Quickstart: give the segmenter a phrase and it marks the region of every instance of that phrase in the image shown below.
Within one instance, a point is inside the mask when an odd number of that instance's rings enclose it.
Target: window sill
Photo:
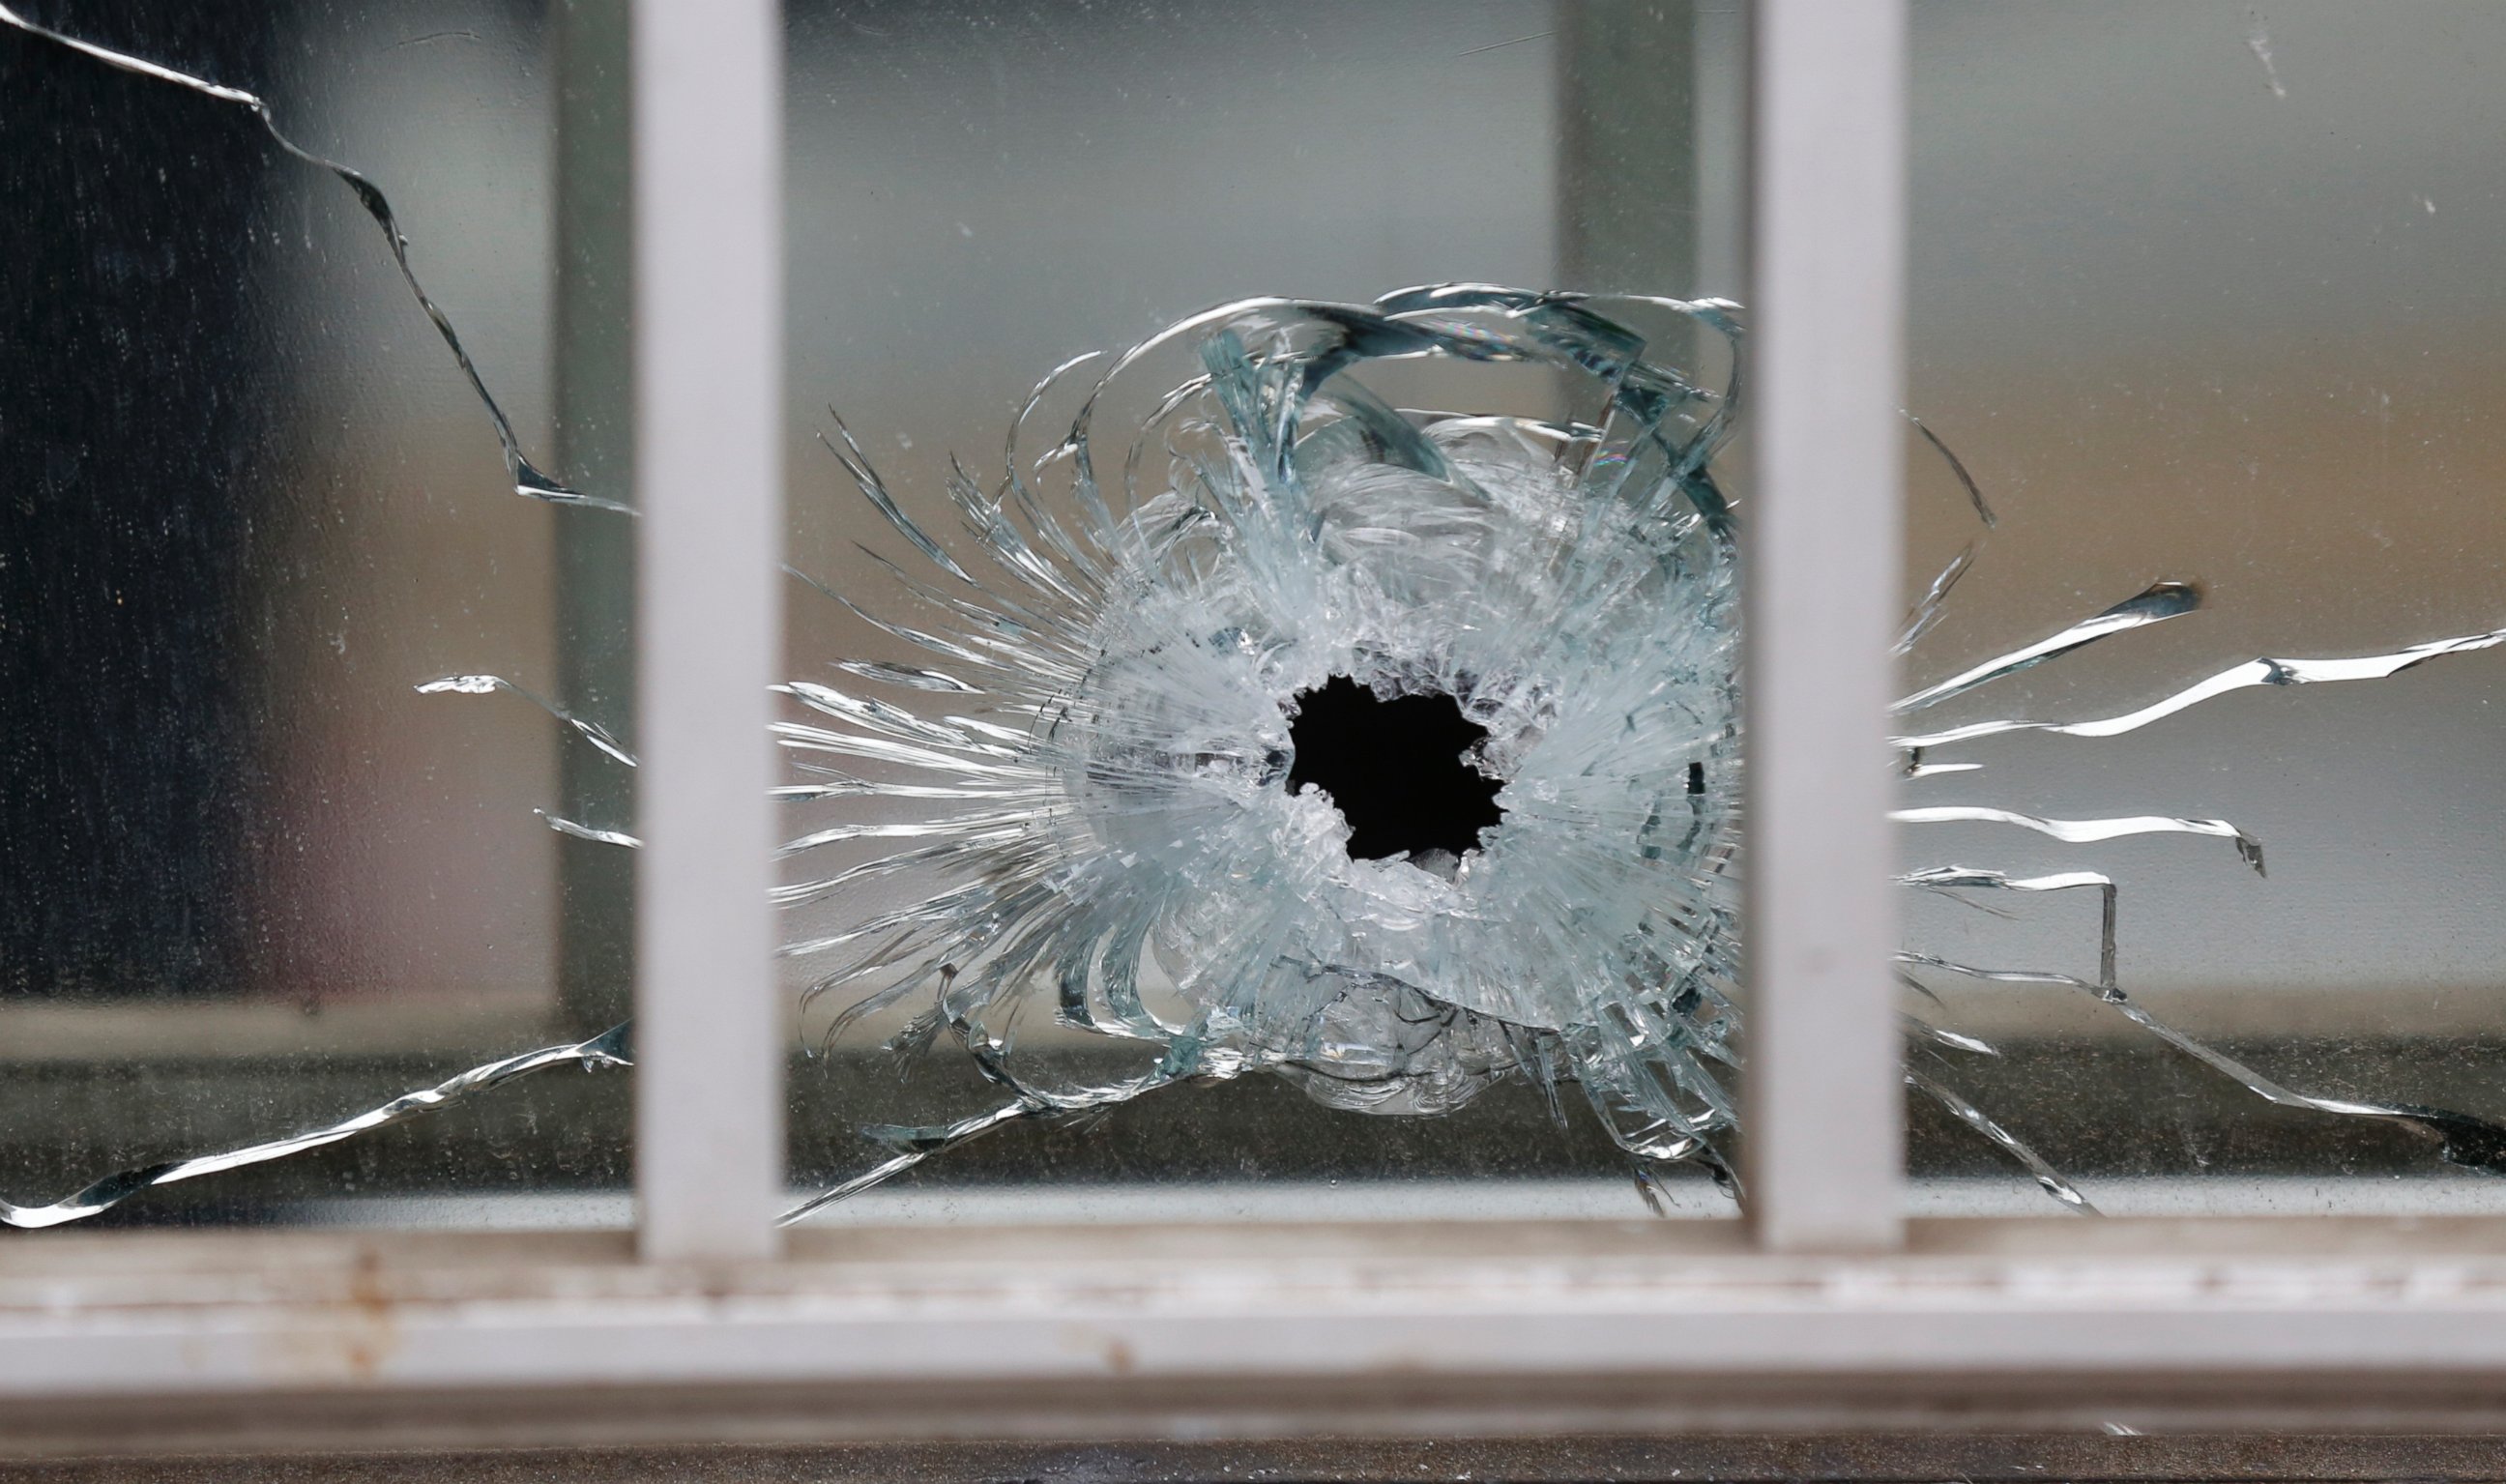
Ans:
[[[625,1235],[85,1234],[13,1242],[0,1282],[0,1452],[139,1449],[982,1437],[1435,1436],[1814,1430],[2506,1431],[2506,1220],[2083,1220],[1916,1222],[1908,1252],[1867,1257],[1753,1254],[1728,1222],[841,1230],[794,1233],[792,1258],[769,1265],[637,1265]]]

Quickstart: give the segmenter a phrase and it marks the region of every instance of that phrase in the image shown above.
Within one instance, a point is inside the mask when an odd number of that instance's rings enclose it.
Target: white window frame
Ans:
[[[773,603],[781,500],[779,19],[774,0],[635,0],[640,616],[638,1235],[67,1234],[0,1244],[0,1450],[725,1438],[1526,1433],[1605,1429],[2494,1427],[2506,1372],[2506,1221],[1986,1219],[1905,1223],[1884,742],[1889,613],[1898,581],[1906,21],[1903,0],[1759,0],[1755,40],[1756,497],[1749,585],[1753,1225],[1706,1222],[803,1231],[777,1242],[782,1059],[764,885],[770,831],[764,693],[778,659]]]

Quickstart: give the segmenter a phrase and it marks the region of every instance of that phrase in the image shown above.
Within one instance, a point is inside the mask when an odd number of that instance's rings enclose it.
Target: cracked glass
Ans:
[[[1919,964],[1909,1011],[1970,1031],[2000,1055],[1918,1042],[1911,1065],[1960,1089],[2102,1211],[2127,1214],[2494,1211],[2498,1206],[2501,923],[2506,591],[2498,567],[2506,460],[2493,325],[2506,310],[2494,266],[2506,203],[2485,145],[2506,122],[2488,76],[2506,52],[2506,17],[2487,5],[2122,4],[2046,10],[1918,2],[1913,27],[1909,403],[1959,456],[1999,518],[1989,533],[1955,492],[1915,487],[1912,587],[1970,543],[1976,557],[1908,668],[1915,695],[2108,613],[2103,638],[1901,718],[1906,732],[1966,737],[1926,748],[1909,792],[1908,866],[1961,864],[2023,879],[2094,874],[2114,883],[2112,957],[2100,964],[2100,881],[2023,894],[1940,880],[1909,896],[1908,945],[1964,965],[2054,976],[1995,983]],[[1949,1108],[1916,1096],[1912,1136],[1917,1210],[2050,1210]],[[2069,842],[1978,808],[2068,822]]]
[[[472,1224],[624,1221],[614,1132],[625,1078],[562,1076],[626,1061],[625,1037],[605,1036],[627,975],[618,905],[633,843],[621,596],[627,579],[612,506],[628,485],[620,437],[618,7],[283,8],[230,35],[194,21],[65,5],[10,10],[8,43],[60,78],[57,96],[18,116],[64,200],[151,150],[222,184],[219,212],[164,200],[120,229],[154,252],[186,233],[205,259],[296,252],[248,275],[206,269],[236,301],[161,322],[90,299],[43,357],[87,367],[86,345],[178,329],[230,360],[174,367],[163,382],[211,408],[246,402],[283,431],[204,411],[205,459],[289,436],[251,487],[211,481],[202,505],[299,546],[208,553],[225,584],[186,615],[230,623],[246,600],[326,562],[340,602],[395,648],[335,689],[269,624],[181,656],[194,675],[279,677],[313,695],[293,709],[255,693],[230,707],[215,746],[247,771],[283,739],[300,749],[337,840],[306,891],[348,899],[316,933],[253,917],[271,888],[253,821],[217,821],[184,838],[185,908],[132,936],[112,915],[125,893],[81,877],[94,831],[13,879],[82,929],[32,939],[19,958],[12,1044],[52,1060],[15,1086],[41,1105],[52,1078],[142,1087],[174,1109],[104,1124],[29,1108],[11,1220],[330,1220]],[[1113,345],[1248,292],[1304,296],[1310,324],[1411,281],[1614,282],[1634,296],[1700,292],[1700,206],[1734,200],[1736,34],[1675,9],[1493,5],[1273,10],[794,6],[791,12],[796,434],[839,452],[796,479],[794,702],[935,735],[904,706],[843,702],[828,678],[929,691],[949,684],[887,658],[843,659],[898,619],[851,614],[877,571],[852,546],[910,532],[947,482],[929,453],[998,440],[1035,377],[1082,344]],[[964,1214],[968,1199],[1067,1190],[1095,1212],[1141,1185],[1180,1211],[1397,1210],[1396,1183],[1426,1209],[1630,1202],[1624,1158],[1596,1133],[1518,1140],[1541,1097],[1428,1098],[1416,1113],[1471,1105],[1465,1117],[1342,1121],[1264,1079],[1207,1089],[1100,1139],[1065,1116],[922,1183],[925,1214]],[[914,1098],[964,1092],[940,1073],[907,1086],[802,1018],[795,1184],[806,1191],[859,1171],[863,1125],[913,1116]],[[467,1060],[445,1039],[401,1035],[338,1082],[346,1056],[302,1028],[340,1025],[352,981],[380,1004],[440,981],[443,999],[518,1007]],[[153,980],[82,968],[84,940],[192,954],[223,933],[357,958],[316,997],[272,971]],[[1521,376],[1453,400],[1505,422],[1472,458],[1520,465],[1563,394]],[[100,442],[138,447],[165,423],[130,385],[95,374],[93,426],[41,425],[38,456]],[[115,1013],[167,1040],[191,1081],[99,1041],[38,1034]],[[276,1015],[275,1041],[182,1035],[192,999]],[[827,477],[869,473],[870,448],[897,470],[888,519],[828,499]],[[35,609],[64,618],[80,573],[27,531]],[[33,741],[55,767],[120,722],[64,718]],[[120,774],[63,775],[57,812],[95,816]],[[352,725],[406,751],[341,788]],[[124,479],[176,506],[195,472],[141,462]],[[1097,1049],[1037,1018],[1029,1051],[1087,1061]],[[336,660],[375,641],[325,612],[315,636]],[[1491,759],[1445,760],[1490,817]],[[261,809],[259,796],[186,779],[198,808]],[[1678,355],[1729,335],[1674,307]],[[495,1179],[472,1168],[483,1123],[532,1131],[492,1144]],[[262,512],[309,484],[343,512]],[[1448,687],[1448,736],[1489,735]],[[414,506],[442,528],[366,532]],[[344,473],[322,467],[371,439],[386,449]],[[465,828],[390,817],[415,798]],[[146,727],[108,744],[140,755],[168,739]],[[1430,366],[1403,399],[1459,389]],[[477,552],[458,580],[411,565]],[[114,250],[54,230],[64,260]],[[1313,731],[1341,675],[1314,675]],[[1365,1055],[1387,1026],[1356,1026],[1345,1045]],[[1670,396],[1689,438],[1710,419]],[[801,804],[832,792],[796,769]],[[412,853],[436,874],[392,879]],[[1238,147],[1267,126],[1275,152]]]
[[[1739,32],[1716,8],[1521,5],[984,7],[849,4],[791,10],[795,468],[791,668],[787,986],[802,1006],[792,1178],[813,1220],[1641,1215],[1630,1146],[1665,1155],[1657,1198],[1726,1212],[1679,1117],[1718,1118],[1719,1072],[1682,1062],[1684,1086],[1610,1065],[1615,1034],[1572,1043],[1573,989],[1619,972],[1715,975],[1728,804],[1728,569],[1698,512],[1733,357],[1719,310],[1687,302],[1736,289]],[[1605,727],[1612,621],[1680,646],[1695,719],[1623,742]],[[1581,846],[1575,737],[1608,756],[1610,810],[1664,808],[1652,846],[1538,903],[1521,894]],[[1689,524],[1694,570],[1652,586],[1625,580],[1649,539],[1583,520],[1616,483]],[[1658,910],[1698,931],[1662,961],[1629,948]],[[1567,283],[1624,297],[1591,311],[1520,292]],[[1648,892],[1694,865],[1705,882],[1658,901]],[[1610,601],[1565,599],[1578,570]]]
[[[795,1220],[1732,1215],[1743,1030],[1736,566],[1747,520],[1740,18],[1735,6],[1489,2],[1430,7],[795,4],[788,7],[793,490],[783,800]],[[623,1225],[631,789],[621,7],[280,7],[212,26],[171,7],[0,10],[25,288],[13,299],[7,614],[12,795],[0,1008],[12,1219]],[[2506,1152],[2493,1053],[2497,824],[2488,703],[2506,614],[2496,564],[2488,93],[2482,65],[2506,40],[2484,7],[2109,6],[2053,13],[1927,1],[1914,7],[1908,678],[1898,716],[1913,1199],[1918,1213],[2487,1210]]]
[[[158,1224],[367,1220],[384,1196],[474,1197],[549,1219],[573,1193],[619,1191],[626,1170],[625,1078],[546,1076],[465,1110],[243,1170],[214,1156],[329,1129],[443,1083],[462,1070],[608,1025],[616,972],[568,949],[570,885],[592,910],[600,894],[532,810],[557,808],[579,767],[572,747],[525,705],[450,706],[419,689],[442,676],[489,668],[600,708],[599,654],[585,654],[566,479],[603,480],[598,344],[562,369],[558,246],[583,225],[559,220],[555,30],[538,7],[516,5],[88,5],[28,0],[0,13],[0,194],[7,194],[5,411],[0,411],[0,714],[8,782],[0,807],[0,1191],[35,1225],[161,1184],[99,1219]]]

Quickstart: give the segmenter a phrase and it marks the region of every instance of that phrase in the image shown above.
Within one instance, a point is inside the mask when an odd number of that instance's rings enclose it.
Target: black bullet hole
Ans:
[[[1352,830],[1347,852],[1355,859],[1378,859],[1433,849],[1461,854],[1479,845],[1482,831],[1499,822],[1504,812],[1492,800],[1502,784],[1462,761],[1462,754],[1488,734],[1462,715],[1457,699],[1448,694],[1414,694],[1384,701],[1346,676],[1335,676],[1322,687],[1300,692],[1291,703],[1290,734],[1296,755],[1286,784],[1292,794],[1310,783],[1329,795]]]

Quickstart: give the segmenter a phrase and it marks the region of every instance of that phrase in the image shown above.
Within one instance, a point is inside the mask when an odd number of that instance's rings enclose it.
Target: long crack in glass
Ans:
[[[390,202],[380,188],[360,171],[303,147],[281,129],[271,106],[256,93],[209,81],[44,26],[0,3],[0,23],[112,67],[249,111],[282,151],[297,159],[326,171],[345,185],[382,233],[403,281],[443,340],[491,421],[515,493],[559,505],[580,505],[631,513],[627,505],[579,492],[537,469],[525,454],[505,411],[494,398],[448,317],[428,295],[410,261],[409,244]]]
[[[1000,1091],[995,1105],[952,1122],[865,1129],[886,1157],[791,1210],[793,1220],[1010,1122],[1090,1116],[1161,1089],[1267,1073],[1338,1110],[1432,1116],[1516,1077],[1537,1084],[1558,1117],[1580,1096],[1629,1158],[1649,1202],[1666,1166],[1700,1163],[1730,1189],[1743,1011],[1736,894],[1741,846],[1737,515],[1715,472],[1736,413],[1741,336],[1734,305],[1445,284],[1355,305],[1257,298],[1196,314],[1105,364],[1085,356],[1055,371],[1012,422],[1001,472],[987,484],[951,466],[952,531],[912,517],[840,420],[825,441],[844,477],[914,553],[877,600],[802,578],[914,658],[839,659],[840,685],[796,678],[775,735],[797,769],[783,799],[839,811],[781,847],[801,872],[775,893],[796,913],[909,890],[907,901],[789,942],[831,1041],[882,1011],[913,1009],[886,1045],[904,1058],[934,1054],[943,1038]],[[1904,698],[1899,768],[1910,779],[1982,771],[1937,752],[2004,732],[2111,737],[2242,688],[2380,679],[2433,658],[2506,642],[2506,629],[2348,659],[2256,658],[2110,719],[1999,720],[1922,731],[1927,709],[2120,634],[2199,612],[2199,586],[2169,581]],[[2272,1104],[2416,1129],[2451,1162],[2506,1172],[2506,1129],[2464,1113],[2298,1093],[2155,1019],[2117,981],[2118,884],[2087,868],[2028,877],[1948,864],[1903,876],[1915,892],[2092,893],[2100,903],[2097,977],[1962,962],[1909,946],[1897,970],[1918,995],[1946,977],[2082,994]],[[318,1131],[107,1178],[54,1205],[0,1207],[15,1227],[79,1220],[149,1187],[294,1154],[433,1111],[551,1066],[627,1064],[626,1029],[489,1063]],[[1954,1086],[1957,1059],[1994,1049],[1937,1017],[1907,1016],[1909,1084],[2080,1212],[2086,1195]],[[2152,815],[2065,820],[1981,801],[1899,810],[1903,824],[1988,824],[2082,844],[2157,832],[2222,839],[2260,873],[2263,846],[2229,820]],[[1443,394],[1484,375],[1537,375],[1553,411],[1420,410],[1370,388],[1426,367]],[[1074,1081],[1020,1048],[1021,1017],[1042,1017],[1137,1050],[1128,1074]],[[489,675],[429,680],[428,692],[523,694],[627,767],[612,730]],[[0,19],[119,66],[268,113],[257,99],[35,28],[1,8]],[[1928,586],[1898,644],[1915,654],[1978,552],[1971,544]],[[494,414],[518,489],[563,503],[623,510],[537,476]],[[373,186],[278,139],[358,191],[408,271],[404,243]],[[1990,528],[1985,497],[1946,444],[1911,426]],[[624,849],[629,833],[549,815],[555,830]],[[496,412],[447,323],[444,337]]]

